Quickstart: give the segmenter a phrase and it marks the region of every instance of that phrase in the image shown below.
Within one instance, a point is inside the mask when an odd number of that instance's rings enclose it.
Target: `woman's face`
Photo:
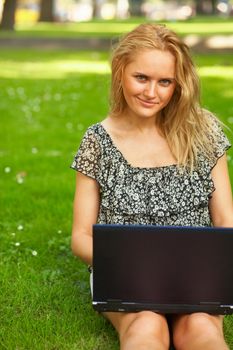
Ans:
[[[145,50],[136,54],[133,59],[125,68],[122,74],[122,83],[123,93],[127,104],[126,113],[130,113],[131,116],[136,117],[148,117],[146,118],[154,117],[168,104],[171,99],[175,89],[176,84],[175,79],[175,57],[168,51],[162,51],[155,49]]]

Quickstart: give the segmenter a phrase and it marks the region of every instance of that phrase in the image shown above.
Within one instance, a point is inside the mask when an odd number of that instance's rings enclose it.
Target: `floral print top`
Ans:
[[[218,135],[218,142],[212,147],[215,147],[215,159],[211,162],[206,160],[203,155],[199,155],[198,165],[191,175],[188,171],[180,172],[177,165],[173,165],[150,168],[146,168],[134,167],[129,164],[120,151],[114,144],[110,136],[100,122],[89,127],[84,136],[78,151],[71,166],[74,169],[94,179],[99,183],[100,189],[100,206],[98,218],[98,223],[105,224],[140,224],[163,225],[200,226],[211,226],[211,220],[209,210],[209,200],[214,189],[214,185],[211,176],[211,170],[215,165],[219,156],[220,158],[231,145],[218,123],[215,123],[216,131]]]

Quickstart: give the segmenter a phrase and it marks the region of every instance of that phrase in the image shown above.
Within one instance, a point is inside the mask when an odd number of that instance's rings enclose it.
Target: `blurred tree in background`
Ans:
[[[6,0],[4,3],[3,7],[2,20],[0,26],[1,29],[8,30],[12,30],[14,29],[15,19],[15,13],[17,2],[17,0]]]
[[[196,6],[196,13],[198,14],[202,14],[202,15],[207,13],[210,14],[216,14],[217,7],[218,1],[216,0],[204,0],[206,1],[200,0],[195,0]]]
[[[103,1],[101,0],[91,0],[92,7],[93,11],[93,15],[92,13],[93,18],[100,18],[101,16],[101,7],[103,3]]]
[[[41,0],[40,5],[40,14],[39,21],[42,22],[52,22],[55,20],[54,13],[54,0]]]
[[[144,0],[129,0],[129,11],[131,16],[142,16],[143,14],[142,10],[142,6],[144,2]]]

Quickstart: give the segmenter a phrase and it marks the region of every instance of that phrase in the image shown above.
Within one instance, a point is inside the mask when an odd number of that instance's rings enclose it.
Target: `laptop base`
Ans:
[[[220,314],[222,315],[233,314],[233,306],[223,305],[214,305],[206,304],[208,305],[203,304],[199,305],[171,304],[147,304],[139,303],[141,304],[134,303],[120,302],[112,301],[108,303],[104,302],[97,302],[93,301],[92,305],[95,310],[99,312],[134,312],[147,311],[147,310],[163,314],[189,314],[197,312],[202,312],[210,314]]]

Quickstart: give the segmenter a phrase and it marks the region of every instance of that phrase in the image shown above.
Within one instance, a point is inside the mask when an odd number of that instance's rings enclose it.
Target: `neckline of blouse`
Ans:
[[[99,123],[95,124],[99,127],[100,127],[105,134],[109,140],[112,146],[115,150],[120,156],[122,160],[126,165],[129,168],[133,170],[143,170],[147,171],[156,170],[165,170],[163,171],[170,169],[177,169],[177,164],[173,164],[161,166],[149,167],[140,167],[131,165],[127,160],[123,154],[115,144],[113,140],[110,135],[101,123],[100,121]]]

